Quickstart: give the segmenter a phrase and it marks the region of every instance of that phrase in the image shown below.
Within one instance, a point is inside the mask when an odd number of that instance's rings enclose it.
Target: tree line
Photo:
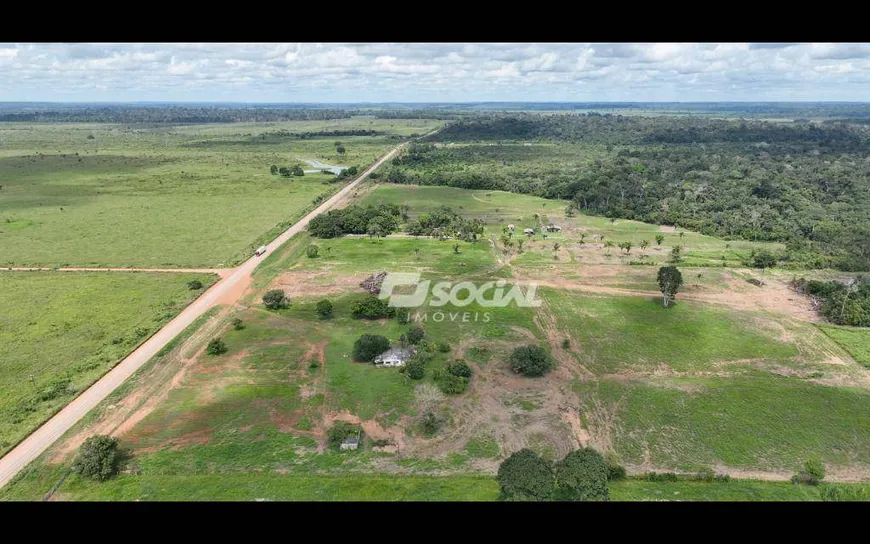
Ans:
[[[829,267],[852,271],[870,270],[870,157],[865,150],[870,140],[870,129],[861,127],[656,117],[625,117],[613,115],[546,115],[482,115],[456,121],[429,140],[467,142],[468,146],[437,147],[429,143],[412,144],[404,155],[393,160],[384,177],[391,182],[450,186],[473,189],[504,190],[572,201],[572,208],[592,214],[677,226],[720,237],[784,242],[789,250],[783,257],[797,266],[813,268]],[[534,141],[557,145],[519,145]]]

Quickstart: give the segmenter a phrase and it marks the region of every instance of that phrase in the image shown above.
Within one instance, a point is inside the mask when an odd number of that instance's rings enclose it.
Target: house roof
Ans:
[[[395,347],[387,350],[376,357],[375,361],[390,359],[406,360],[416,353],[416,349],[412,347],[403,348],[401,347]]]
[[[349,444],[357,444],[359,443],[359,439],[355,436],[349,436],[344,439],[342,443]]]

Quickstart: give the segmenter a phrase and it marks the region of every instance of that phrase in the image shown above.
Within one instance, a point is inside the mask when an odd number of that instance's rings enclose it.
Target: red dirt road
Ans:
[[[0,488],[7,483],[132,375],[175,337],[213,306],[217,304],[231,304],[244,294],[245,289],[240,287],[249,284],[254,270],[263,257],[253,256],[235,269],[221,271],[222,279],[211,287],[195,301],[100,379],[20,443],[0,460]],[[280,235],[267,245],[267,255],[304,229],[313,217],[328,210],[347,195],[360,183],[385,162],[395,156],[405,144],[403,143],[386,154],[357,178]]]

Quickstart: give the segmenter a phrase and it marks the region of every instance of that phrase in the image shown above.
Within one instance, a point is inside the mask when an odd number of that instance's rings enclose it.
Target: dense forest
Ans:
[[[63,105],[44,107],[22,106],[16,107],[8,107],[0,109],[0,122],[89,123],[112,123],[145,124],[167,123],[176,124],[193,123],[198,124],[240,122],[267,122],[309,120],[325,120],[349,118],[357,113],[348,109],[308,108],[281,106],[217,106],[169,105],[149,106],[127,105],[103,105],[81,106]]]
[[[384,177],[391,182],[442,185],[483,189],[499,189],[569,200],[586,213],[673,225],[723,237],[785,242],[789,250],[782,258],[810,267],[831,267],[853,271],[870,269],[870,153],[870,128],[848,124],[782,123],[666,117],[631,117],[591,114],[536,115],[532,114],[490,114],[458,120],[428,139],[431,143],[415,144],[394,161]]]

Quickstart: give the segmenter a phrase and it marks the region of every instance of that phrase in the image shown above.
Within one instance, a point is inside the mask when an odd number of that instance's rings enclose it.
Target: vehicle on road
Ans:
[[[256,256],[260,256],[266,253],[267,249],[266,246],[261,246],[255,251],[254,255]]]

